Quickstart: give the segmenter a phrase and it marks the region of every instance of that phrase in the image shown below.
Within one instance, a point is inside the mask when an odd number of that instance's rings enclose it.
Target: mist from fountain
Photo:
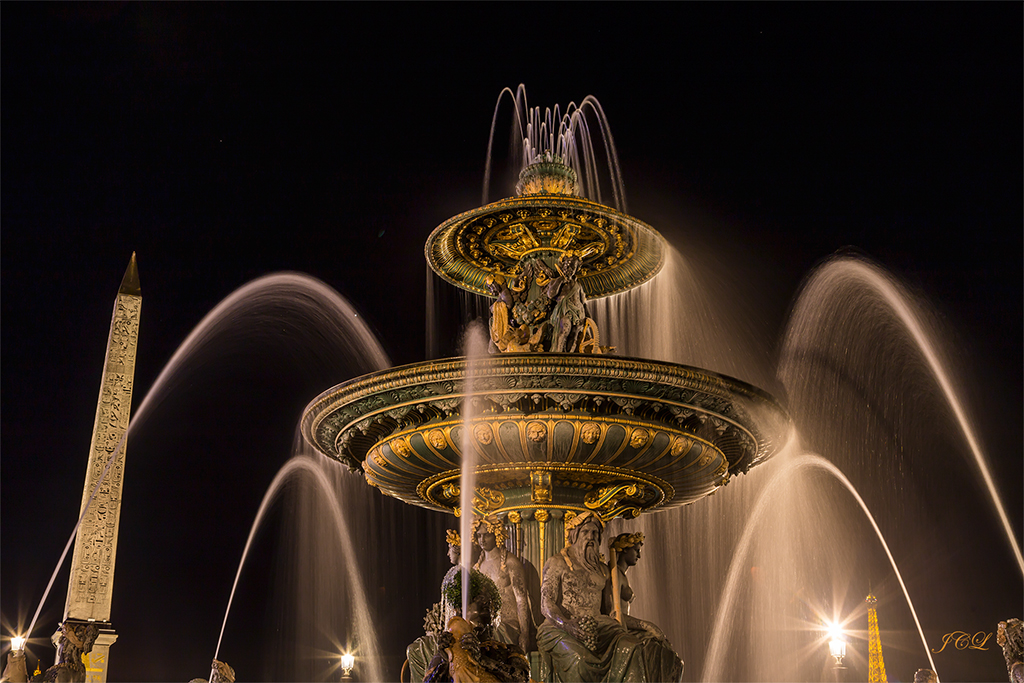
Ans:
[[[776,505],[792,505],[806,500],[794,500],[793,496],[780,495],[783,489],[792,483],[791,477],[807,469],[816,469],[826,472],[839,481],[854,498],[874,531],[886,554],[915,622],[925,654],[933,671],[937,670],[911,597],[887,542],[867,505],[848,478],[832,463],[819,455],[803,452],[795,433],[786,448],[776,456],[783,462],[762,490],[745,526],[729,567],[724,591],[719,604],[701,679],[706,682],[724,680],[724,664],[728,646],[736,635],[729,625],[729,618],[735,616],[736,602],[741,574],[752,548],[755,532]],[[829,502],[827,498],[817,502],[817,512]],[[827,619],[822,615],[822,621],[838,621],[836,614]],[[769,676],[769,680],[785,680],[785,675],[781,678]],[[761,662],[762,672],[768,662]],[[772,538],[777,543],[780,539]]]
[[[851,259],[843,260],[844,277],[829,276],[829,264],[815,273],[797,301],[787,331],[776,381],[769,378],[774,364],[765,348],[764,335],[750,321],[750,311],[739,310],[729,281],[708,279],[714,268],[702,268],[671,248],[660,276],[629,292],[587,303],[602,329],[602,343],[617,345],[616,354],[697,365],[769,387],[782,381],[789,394],[789,408],[801,432],[831,434],[825,443],[814,442],[814,449],[857,469],[859,490],[868,485],[885,518],[906,518],[912,528],[920,528],[902,506],[910,491],[904,486],[908,445],[934,424],[919,415],[926,386],[914,377],[906,356],[920,348],[965,434],[972,432],[948,376],[937,363],[938,352],[906,300],[894,301],[899,288],[893,277],[872,266],[875,284],[884,290],[871,296],[888,301],[883,316],[865,299],[829,301],[826,283],[853,279],[863,289],[868,267]],[[839,537],[838,529],[850,524],[850,519],[830,519],[834,509],[823,499],[819,509],[799,515],[791,505],[775,509],[764,549],[752,565],[742,609],[726,608],[718,597],[728,594],[734,602],[737,590],[724,582],[724,568],[736,566],[747,525],[766,524],[750,511],[762,500],[766,478],[786,466],[785,457],[778,456],[755,472],[733,479],[725,492],[682,509],[644,515],[635,522],[613,521],[607,533],[640,529],[647,537],[649,559],[636,566],[636,614],[658,623],[690,659],[699,651],[718,659],[728,642],[730,672],[715,664],[704,668],[704,680],[791,680],[806,676],[778,653],[820,647],[821,620],[793,618],[794,601],[821,604],[828,602],[810,594],[819,575],[848,583],[852,577],[840,571],[857,563],[846,547],[830,538],[817,544],[794,540],[794,530],[807,531],[808,520],[815,519]],[[841,380],[858,379],[860,405],[868,404],[868,411],[858,410],[844,398],[809,381],[820,368],[804,368],[800,361],[820,356],[826,347],[834,350]],[[871,425],[885,442],[859,456],[845,453],[872,431],[861,423],[847,424],[857,413],[887,412],[878,402],[904,402],[907,414]],[[708,616],[756,625],[740,642],[710,635],[717,629]],[[902,343],[898,364],[890,357],[884,368],[865,369],[855,357],[884,356]],[[817,482],[803,483],[800,496],[817,499],[823,495]],[[807,579],[782,585],[774,578],[787,572]],[[820,319],[822,315],[845,316],[844,328]],[[903,592],[908,592],[896,567],[896,557],[885,548]],[[921,624],[911,605],[913,619],[923,640]],[[985,472],[984,459],[975,456],[979,471]],[[973,451],[978,440],[965,436]],[[815,461],[817,469],[827,469],[824,461]],[[910,338],[909,346],[893,339]],[[779,625],[792,622],[794,631]]]
[[[220,656],[220,649],[235,593],[254,539],[270,506],[290,479],[305,476],[312,482],[316,499],[328,513],[328,520],[332,523],[336,542],[342,549],[347,586],[354,608],[353,631],[358,634],[358,645],[361,650],[361,661],[366,662],[370,680],[384,681],[381,653],[378,648],[379,640],[367,601],[367,594],[358,563],[358,554],[352,540],[347,515],[343,510],[334,484],[324,471],[322,459],[308,453],[299,453],[284,464],[272,481],[261,502],[244,547],[228,600],[214,655],[216,661]],[[302,438],[296,434],[297,450],[302,449]],[[318,546],[317,552],[327,552],[326,547]]]
[[[912,304],[910,294],[894,278],[879,267],[862,259],[840,257],[829,261],[817,269],[807,281],[797,300],[784,341],[780,375],[792,394],[813,380],[804,371],[802,360],[808,349],[819,349],[841,345],[841,353],[848,358],[858,356],[857,361],[871,355],[884,356],[884,347],[880,350],[875,339],[866,338],[860,333],[864,325],[866,311],[877,310],[879,315],[891,317],[896,323],[891,330],[891,334],[908,336],[927,364],[928,369],[942,393],[968,446],[1021,572],[1024,577],[1024,557],[985,457],[947,368],[933,340],[936,335],[928,330]]]
[[[474,400],[476,376],[478,369],[478,361],[487,355],[487,336],[481,323],[475,322],[466,327],[461,348],[467,361],[463,387],[462,416],[460,447],[462,455],[460,483],[460,511],[461,564],[464,569],[462,576],[462,614],[467,615],[470,599],[470,573],[468,569],[472,567],[473,530],[473,500],[476,489],[476,469],[478,457],[472,420],[479,414],[480,408]]]

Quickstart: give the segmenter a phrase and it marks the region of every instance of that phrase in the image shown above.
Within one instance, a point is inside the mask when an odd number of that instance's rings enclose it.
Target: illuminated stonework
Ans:
[[[608,207],[583,198],[563,195],[528,195],[502,200],[456,216],[438,227],[428,238],[425,254],[431,268],[451,284],[485,296],[492,296],[486,285],[488,277],[511,277],[522,259],[529,254],[552,258],[569,251],[576,251],[583,259],[578,278],[588,298],[597,298],[624,291],[649,280],[659,272],[664,260],[664,242],[655,230],[641,221]]]
[[[776,450],[788,418],[770,396],[745,383],[686,366],[631,359],[573,354],[501,354],[478,360],[474,368],[472,439],[476,457],[478,486],[502,492],[503,502],[485,507],[487,513],[537,508],[537,504],[571,510],[596,509],[606,518],[690,503],[716,490],[732,474],[746,471]],[[395,368],[351,381],[325,392],[307,408],[302,433],[319,451],[365,473],[367,482],[393,497],[428,508],[451,511],[459,504],[457,491],[464,441],[465,359],[450,359]],[[543,501],[539,501],[531,479],[538,471],[550,474]],[[595,506],[595,493],[608,487],[622,487]]]

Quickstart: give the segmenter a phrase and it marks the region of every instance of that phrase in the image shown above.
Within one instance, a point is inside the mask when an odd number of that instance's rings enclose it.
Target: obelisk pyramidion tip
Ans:
[[[141,296],[141,290],[135,251],[132,255],[121,284],[117,293],[134,296]]]

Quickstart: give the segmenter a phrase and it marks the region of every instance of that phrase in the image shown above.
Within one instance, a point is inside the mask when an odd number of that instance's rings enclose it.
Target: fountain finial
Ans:
[[[516,186],[516,196],[527,196],[543,194],[577,196],[577,172],[566,164],[561,157],[550,152],[546,152],[539,160],[523,168],[519,175],[519,180]]]

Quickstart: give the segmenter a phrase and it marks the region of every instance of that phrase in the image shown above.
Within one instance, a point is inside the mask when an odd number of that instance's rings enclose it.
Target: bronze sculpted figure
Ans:
[[[997,632],[997,643],[1002,647],[1010,683],[1024,683],[1024,623],[1019,619],[1010,619],[999,622]]]
[[[447,554],[453,566],[447,573],[442,582],[442,599],[427,609],[424,619],[424,634],[407,647],[407,662],[412,676],[411,680],[419,681],[423,679],[429,663],[438,651],[438,639],[445,629],[448,620],[458,608],[453,608],[449,614],[443,598],[443,586],[457,573],[461,559],[461,543],[459,533],[451,529],[446,530]]]
[[[499,641],[518,645],[524,653],[528,651],[532,622],[524,569],[521,561],[505,547],[505,530],[501,520],[495,517],[476,518],[473,524],[474,541],[480,548],[482,552],[474,567],[491,579],[497,587],[501,596],[500,625],[495,635]]]
[[[37,680],[60,683],[81,682],[86,681],[86,670],[81,655],[91,652],[99,633],[99,626],[95,623],[85,623],[66,620],[60,624],[60,634],[57,644],[57,663],[50,667]]]
[[[448,621],[446,630],[438,637],[438,650],[430,662],[422,680],[432,683],[490,683],[500,681],[525,683],[529,680],[530,668],[526,655],[515,646],[499,642],[494,638],[496,622],[500,621],[501,596],[494,582],[477,570],[471,568],[469,584],[470,598],[465,616],[458,614],[462,606],[463,568],[459,567],[444,580],[442,596],[446,612],[456,612]]]
[[[614,538],[609,546],[609,566],[611,574],[611,580],[606,587],[604,599],[604,608],[606,612],[617,619],[620,623],[624,623],[624,617],[629,614],[629,606],[635,597],[626,574],[629,568],[636,565],[640,557],[644,538],[643,533],[623,533]],[[615,590],[616,583],[619,587]]]
[[[546,619],[538,630],[537,640],[540,651],[550,653],[553,671],[558,681],[677,681],[682,673],[682,663],[658,629],[647,622],[626,616],[621,624],[608,614],[603,607],[605,590],[610,580],[610,568],[603,562],[599,552],[603,523],[596,513],[586,511],[565,522],[567,542],[560,554],[552,556],[545,565],[542,589],[542,611]]]
[[[572,252],[566,252],[559,259],[556,265],[559,275],[548,284],[545,292],[548,298],[554,302],[550,317],[554,330],[552,342],[549,350],[553,352],[577,352],[587,319],[585,304],[586,299],[582,285],[575,279],[581,264],[580,256]]]
[[[489,276],[486,281],[487,291],[496,299],[490,308],[490,353],[546,351],[572,353],[606,353],[613,349],[599,345],[596,322],[587,316],[585,291],[577,278],[585,252],[570,250],[563,252],[555,263],[554,269],[541,257],[535,254],[527,254],[519,261],[508,280],[499,274]]]

